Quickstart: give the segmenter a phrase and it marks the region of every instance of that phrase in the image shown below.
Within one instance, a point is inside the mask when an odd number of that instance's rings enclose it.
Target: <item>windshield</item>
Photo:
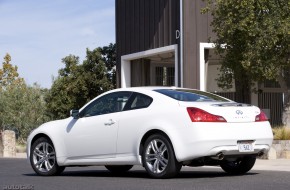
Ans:
[[[229,102],[231,101],[227,99],[217,95],[206,92],[196,90],[184,89],[160,89],[158,90],[153,90],[155,91],[170,97],[177,100],[181,101],[196,102],[203,102],[214,101],[225,102]]]

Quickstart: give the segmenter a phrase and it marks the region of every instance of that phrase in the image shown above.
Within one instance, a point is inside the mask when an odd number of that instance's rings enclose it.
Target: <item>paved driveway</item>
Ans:
[[[51,177],[43,177],[35,175],[35,174],[25,159],[8,159],[0,158],[0,189],[21,189],[50,190],[54,189],[69,190],[104,189],[108,190],[112,189],[141,190],[152,190],[156,189],[167,190],[206,189],[212,189],[216,190],[223,189],[273,189],[277,190],[282,189],[289,189],[290,185],[290,172],[280,171],[270,171],[254,170],[246,175],[240,176],[229,176],[220,169],[214,167],[194,168],[184,167],[181,172],[176,178],[163,180],[155,179],[150,179],[142,167],[135,167],[126,174],[121,176],[117,176],[110,173],[103,167],[97,167],[67,168],[61,176]]]

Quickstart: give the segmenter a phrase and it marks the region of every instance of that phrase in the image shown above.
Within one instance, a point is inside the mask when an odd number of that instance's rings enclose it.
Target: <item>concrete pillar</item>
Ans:
[[[258,93],[252,92],[251,93],[251,104],[257,106],[258,106]],[[258,84],[257,81],[254,85],[254,88],[258,89]]]
[[[6,130],[2,133],[3,150],[3,157],[16,157],[16,138],[15,133],[14,131]]]
[[[2,138],[2,134],[0,130],[0,157],[3,157],[3,150],[4,146],[3,148],[3,144],[2,141],[3,143]]]

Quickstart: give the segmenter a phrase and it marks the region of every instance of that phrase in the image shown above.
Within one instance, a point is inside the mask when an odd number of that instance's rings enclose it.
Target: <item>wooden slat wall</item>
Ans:
[[[262,109],[270,109],[270,122],[272,126],[278,126],[282,125],[282,121],[283,101],[283,93],[279,92],[264,92],[259,94],[258,95],[258,107]],[[234,101],[236,101],[236,97],[235,92],[219,92],[215,94],[225,97]]]
[[[236,101],[236,93],[234,92],[215,92],[217,93],[213,92],[211,92],[217,94],[218,95],[226,98],[231,100]]]
[[[279,92],[264,92],[258,95],[258,106],[262,109],[270,109],[270,121],[273,126],[277,126],[282,125],[282,120],[283,102],[283,93]]]
[[[131,80],[131,85],[132,87],[141,86],[149,86],[150,84],[150,60],[146,59],[140,59],[138,60],[133,60],[131,63],[131,77],[135,80]]]
[[[200,76],[199,69],[200,69],[199,64],[200,64],[199,51],[200,42],[208,42],[209,37],[213,37],[212,32],[210,25],[210,14],[201,14],[201,8],[205,7],[205,1],[199,0],[184,0],[183,3],[184,20],[183,24],[184,34],[184,42],[183,51],[184,49],[183,57],[184,55],[183,64],[183,68],[184,72],[183,73],[184,87],[191,88],[199,88],[199,80]]]
[[[124,55],[152,49],[175,44],[179,44],[179,39],[176,39],[175,32],[180,29],[180,0],[116,0],[116,31],[117,65],[117,86],[120,86],[120,66],[121,56]]]

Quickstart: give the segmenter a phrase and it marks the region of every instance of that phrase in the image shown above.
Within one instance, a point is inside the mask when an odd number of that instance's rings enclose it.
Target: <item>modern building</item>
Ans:
[[[217,93],[227,97],[231,99],[235,99],[235,87],[226,91],[219,88],[216,81],[218,77],[220,64],[220,57],[214,54],[214,44],[209,43],[209,39],[214,39],[215,36],[210,25],[212,18],[210,14],[201,14],[201,9],[205,6],[205,2],[201,0],[116,0],[116,35],[117,57],[117,86],[122,87],[145,86],[174,86],[199,89]],[[276,125],[281,123],[282,106],[283,95],[279,87],[274,82],[266,83],[256,85],[260,93],[252,93],[248,102],[263,108],[270,118],[272,123]]]

